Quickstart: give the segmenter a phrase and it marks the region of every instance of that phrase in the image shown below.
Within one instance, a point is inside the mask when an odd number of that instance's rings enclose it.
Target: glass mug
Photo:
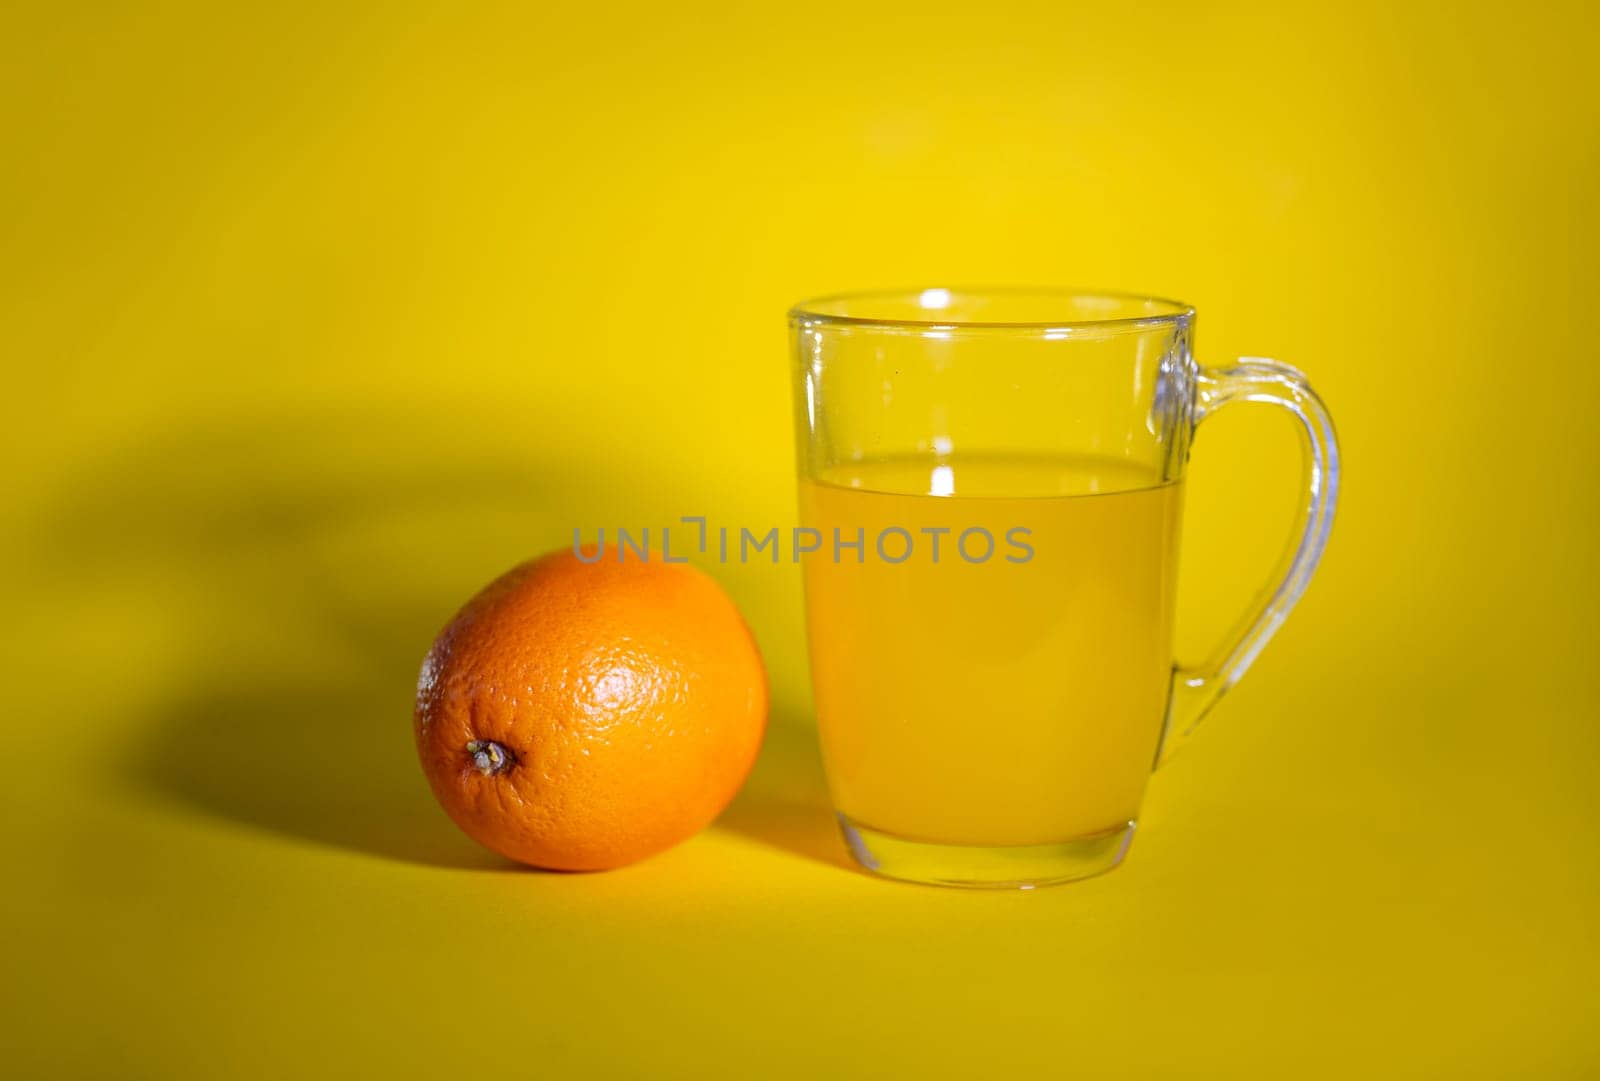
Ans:
[[[831,794],[849,850],[861,865],[887,877],[947,885],[1025,887],[1080,879],[1115,868],[1130,847],[1148,774],[1248,667],[1302,594],[1326,544],[1338,492],[1338,452],[1330,417],[1299,371],[1252,358],[1223,369],[1200,368],[1190,353],[1195,311],[1186,304],[1150,297],[1049,289],[931,289],[832,296],[800,303],[790,313],[795,393],[807,627],[820,740]],[[1195,668],[1173,663],[1172,630],[1184,473],[1196,424],[1234,400],[1271,403],[1295,415],[1304,438],[1307,481],[1294,542],[1232,640]]]

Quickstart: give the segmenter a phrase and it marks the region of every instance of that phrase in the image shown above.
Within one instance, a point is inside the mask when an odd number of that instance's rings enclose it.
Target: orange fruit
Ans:
[[[439,803],[462,830],[486,846],[520,862],[556,870],[600,870],[631,863],[683,841],[709,824],[730,802],[753,766],[765,729],[768,698],[765,671],[751,633],[733,603],[710,577],[686,565],[652,562],[606,550],[588,564],[567,550],[516,566],[469,601],[440,634],[424,662],[418,687],[414,729],[422,766]]]

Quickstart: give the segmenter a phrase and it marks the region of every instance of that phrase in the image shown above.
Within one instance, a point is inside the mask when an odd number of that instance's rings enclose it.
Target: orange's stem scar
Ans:
[[[507,748],[496,742],[484,740],[473,740],[466,743],[466,750],[472,757],[473,765],[483,776],[491,776],[505,771],[515,763],[515,758]]]

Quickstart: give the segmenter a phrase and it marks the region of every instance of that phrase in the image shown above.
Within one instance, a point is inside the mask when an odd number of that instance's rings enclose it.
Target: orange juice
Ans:
[[[1127,462],[1106,459],[959,458],[854,462],[801,485],[803,523],[821,532],[820,548],[804,557],[810,649],[819,725],[836,806],[853,823],[908,840],[978,846],[1039,846],[1124,828],[1135,818],[1158,743],[1168,697],[1181,488]]]

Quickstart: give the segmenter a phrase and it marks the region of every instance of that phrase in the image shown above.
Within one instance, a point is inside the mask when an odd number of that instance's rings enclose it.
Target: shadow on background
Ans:
[[[463,837],[435,803],[417,765],[409,723],[419,661],[439,628],[466,596],[512,562],[550,546],[565,526],[561,473],[523,465],[519,451],[419,428],[417,418],[363,414],[290,419],[174,434],[131,451],[82,486],[91,497],[63,508],[54,552],[63,563],[143,576],[185,625],[187,685],[150,709],[123,767],[134,786],[199,812],[302,840],[404,861],[459,868],[513,868],[512,864]]]
[[[565,462],[537,464],[524,442],[493,442],[506,425],[465,426],[454,416],[448,430],[429,431],[427,419],[363,412],[181,432],[131,449],[66,482],[36,544],[43,572],[67,581],[138,583],[138,603],[181,631],[183,687],[147,707],[122,768],[122,778],[146,793],[249,827],[380,857],[447,867],[511,869],[513,865],[463,837],[433,801],[416,761],[409,723],[419,661],[441,626],[468,596],[517,560],[569,542],[574,524],[637,520],[641,490],[671,491],[652,477],[607,478]],[[749,783],[719,826],[807,857],[841,862],[811,728],[776,710],[766,747]]]
[[[747,783],[716,824],[722,828],[811,859],[850,868],[827,794],[821,759],[814,728],[791,711],[775,705],[761,755]]]
[[[322,686],[240,685],[173,704],[163,712],[131,764],[133,780],[191,808],[248,826],[332,846],[409,862],[446,867],[508,870],[517,866],[465,838],[435,804],[418,768],[409,732],[409,701],[402,681],[398,688],[339,683]]]

